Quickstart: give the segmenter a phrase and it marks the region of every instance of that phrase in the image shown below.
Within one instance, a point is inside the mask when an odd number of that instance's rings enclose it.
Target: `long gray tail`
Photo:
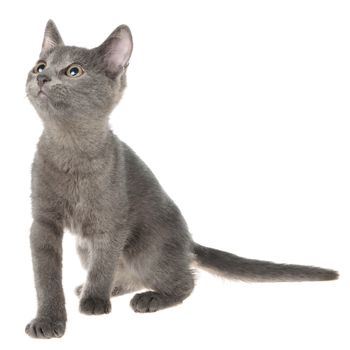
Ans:
[[[221,276],[228,278],[246,281],[266,282],[289,281],[323,281],[334,280],[338,278],[338,272],[333,270],[310,266],[274,263],[267,261],[256,260],[244,258],[230,253],[202,246],[194,242],[193,251],[195,255],[195,260],[199,266]]]

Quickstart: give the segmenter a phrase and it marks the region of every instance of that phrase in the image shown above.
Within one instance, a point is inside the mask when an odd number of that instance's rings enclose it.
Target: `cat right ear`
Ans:
[[[111,34],[105,41],[102,45],[98,47],[99,55],[103,61],[104,67],[108,73],[112,76],[116,76],[119,72],[127,67],[129,62],[133,47],[133,42],[131,32],[129,28],[125,25],[121,25],[115,30]]]
[[[46,25],[42,47],[41,55],[46,54],[53,50],[55,47],[64,45],[63,41],[57,28],[55,24],[52,20],[49,20]]]

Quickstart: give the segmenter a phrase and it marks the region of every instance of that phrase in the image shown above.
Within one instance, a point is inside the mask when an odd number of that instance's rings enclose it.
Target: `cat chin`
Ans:
[[[36,96],[35,97],[31,97],[31,103],[35,106],[42,107],[47,105],[49,101],[48,97],[46,95],[42,94]]]
[[[48,97],[46,93],[40,90],[38,93],[37,97],[40,99],[48,99]]]
[[[41,115],[41,113],[45,113],[50,107],[49,99],[46,94],[41,93],[34,96],[32,95],[28,97],[31,103],[36,110],[39,115]]]

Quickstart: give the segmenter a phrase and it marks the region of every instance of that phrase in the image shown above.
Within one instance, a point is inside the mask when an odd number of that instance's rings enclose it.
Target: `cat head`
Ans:
[[[28,74],[26,89],[29,99],[43,120],[57,120],[69,123],[106,120],[113,108],[119,101],[126,84],[126,71],[132,51],[133,46],[131,33],[128,27],[124,25],[119,26],[100,46],[90,50],[73,46],[65,46],[56,25],[50,19],[46,26],[41,52],[38,61]]]

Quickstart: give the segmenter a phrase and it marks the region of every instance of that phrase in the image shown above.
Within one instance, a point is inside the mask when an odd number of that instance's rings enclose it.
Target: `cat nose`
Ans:
[[[39,74],[37,77],[37,82],[39,86],[40,87],[41,87],[46,83],[52,80],[47,76],[43,74]]]

